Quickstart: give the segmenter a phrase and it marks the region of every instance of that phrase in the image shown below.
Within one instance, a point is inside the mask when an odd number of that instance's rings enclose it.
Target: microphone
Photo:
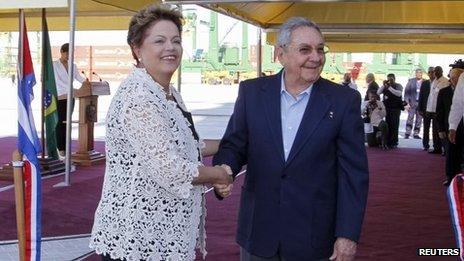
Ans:
[[[89,79],[89,76],[88,78],[84,70],[81,71],[81,73],[87,78],[85,79]]]
[[[100,82],[102,82],[102,81],[101,77],[97,74],[98,73],[92,72],[92,74],[98,77]]]

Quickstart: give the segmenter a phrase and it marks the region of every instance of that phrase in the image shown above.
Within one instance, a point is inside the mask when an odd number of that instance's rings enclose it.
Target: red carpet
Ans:
[[[432,248],[450,248],[455,247],[444,187],[440,184],[444,177],[444,157],[430,154],[414,149],[399,149],[392,151],[383,151],[376,149],[368,149],[370,173],[370,188],[367,211],[361,239],[356,260],[424,260],[424,257],[417,257],[417,248],[423,247]],[[80,167],[71,177],[72,186],[65,188],[55,188],[51,186],[62,180],[62,176],[49,179],[43,181],[43,237],[89,233],[92,225],[94,212],[100,196],[104,166],[100,165],[95,167]],[[232,196],[222,202],[217,201],[210,192],[207,196],[208,215],[207,220],[207,243],[208,253],[207,260],[238,260],[239,249],[234,240],[239,193],[243,177],[236,182]],[[13,190],[0,193],[0,240],[16,239]],[[1,151],[0,160],[7,161],[16,141],[12,138],[0,138]],[[456,260],[456,258],[436,258],[430,257],[426,260]],[[97,150],[103,151],[103,143],[97,143]],[[86,260],[100,260],[95,254]]]

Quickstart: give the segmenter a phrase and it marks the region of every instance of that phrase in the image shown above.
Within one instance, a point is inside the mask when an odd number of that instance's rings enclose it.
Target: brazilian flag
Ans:
[[[42,19],[42,30],[43,34],[42,39],[42,83],[44,86],[45,95],[44,96],[45,125],[46,129],[46,141],[48,154],[49,158],[58,159],[57,146],[56,131],[56,127],[58,122],[57,101],[57,94],[56,87],[51,50],[50,42],[49,38],[47,22],[44,13]]]

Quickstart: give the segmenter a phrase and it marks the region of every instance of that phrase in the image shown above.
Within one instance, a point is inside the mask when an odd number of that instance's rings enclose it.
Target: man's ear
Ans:
[[[281,46],[277,46],[275,49],[275,58],[276,56],[278,60],[283,66],[285,62],[284,59],[284,54],[285,50]]]

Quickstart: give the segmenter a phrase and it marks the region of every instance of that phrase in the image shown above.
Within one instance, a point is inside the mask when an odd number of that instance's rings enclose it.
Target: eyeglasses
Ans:
[[[317,46],[313,46],[304,44],[299,46],[292,46],[292,44],[287,44],[289,45],[285,45],[281,46],[284,48],[287,47],[290,47],[298,52],[299,54],[304,55],[309,55],[315,50],[317,54],[322,56],[323,55],[327,54],[329,51],[329,47],[326,45],[325,44]]]

